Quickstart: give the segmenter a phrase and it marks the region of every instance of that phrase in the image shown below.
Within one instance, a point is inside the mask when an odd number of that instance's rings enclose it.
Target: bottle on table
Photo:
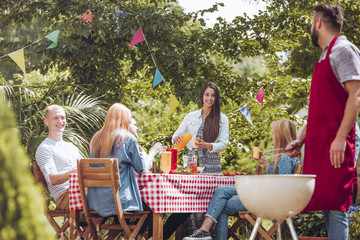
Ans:
[[[159,154],[155,156],[153,160],[153,164],[152,171],[154,173],[161,173],[160,166],[160,154]]]
[[[183,167],[185,168],[189,166],[189,157],[186,155],[184,155],[183,158]]]

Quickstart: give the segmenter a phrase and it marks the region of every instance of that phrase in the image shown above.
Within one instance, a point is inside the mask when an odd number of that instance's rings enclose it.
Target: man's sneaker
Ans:
[[[185,237],[181,240],[212,240],[211,236],[209,232],[207,232],[203,231],[199,229],[194,232],[194,233],[187,237]]]

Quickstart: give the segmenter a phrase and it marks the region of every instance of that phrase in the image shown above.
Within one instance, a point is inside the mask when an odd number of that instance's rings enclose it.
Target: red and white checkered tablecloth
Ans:
[[[82,203],[80,190],[79,186],[78,175],[77,173],[70,173],[69,176],[69,209],[72,210],[76,210],[83,209]]]
[[[232,186],[236,183],[233,177],[205,175],[189,175],[167,174],[145,174],[143,175],[139,175],[137,179],[142,199],[144,200],[155,213],[197,212],[206,212],[208,206],[215,189],[219,186]],[[78,183],[77,174],[72,173],[70,176],[70,181],[69,198],[70,210],[82,209],[81,197]]]

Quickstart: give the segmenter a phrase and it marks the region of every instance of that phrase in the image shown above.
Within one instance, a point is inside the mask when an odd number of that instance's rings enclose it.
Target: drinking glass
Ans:
[[[191,172],[191,175],[197,175],[197,162],[195,161],[191,161],[189,165],[189,168]]]
[[[199,140],[200,142],[201,140],[197,138],[193,138],[195,139],[192,139],[194,149],[199,149],[198,144]]]
[[[164,174],[169,174],[171,167],[171,154],[173,153],[164,151],[162,152],[161,153],[161,167]]]
[[[253,158],[257,158],[256,159],[260,158],[260,154],[261,148],[259,147],[253,147],[252,150],[252,154]]]

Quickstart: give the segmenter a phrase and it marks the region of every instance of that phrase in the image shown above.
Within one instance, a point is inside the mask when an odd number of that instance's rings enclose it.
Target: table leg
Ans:
[[[70,210],[69,222],[70,224],[70,240],[74,240],[76,236],[77,219],[77,211],[75,210]]]
[[[153,239],[156,240],[163,240],[163,213],[153,213]]]

